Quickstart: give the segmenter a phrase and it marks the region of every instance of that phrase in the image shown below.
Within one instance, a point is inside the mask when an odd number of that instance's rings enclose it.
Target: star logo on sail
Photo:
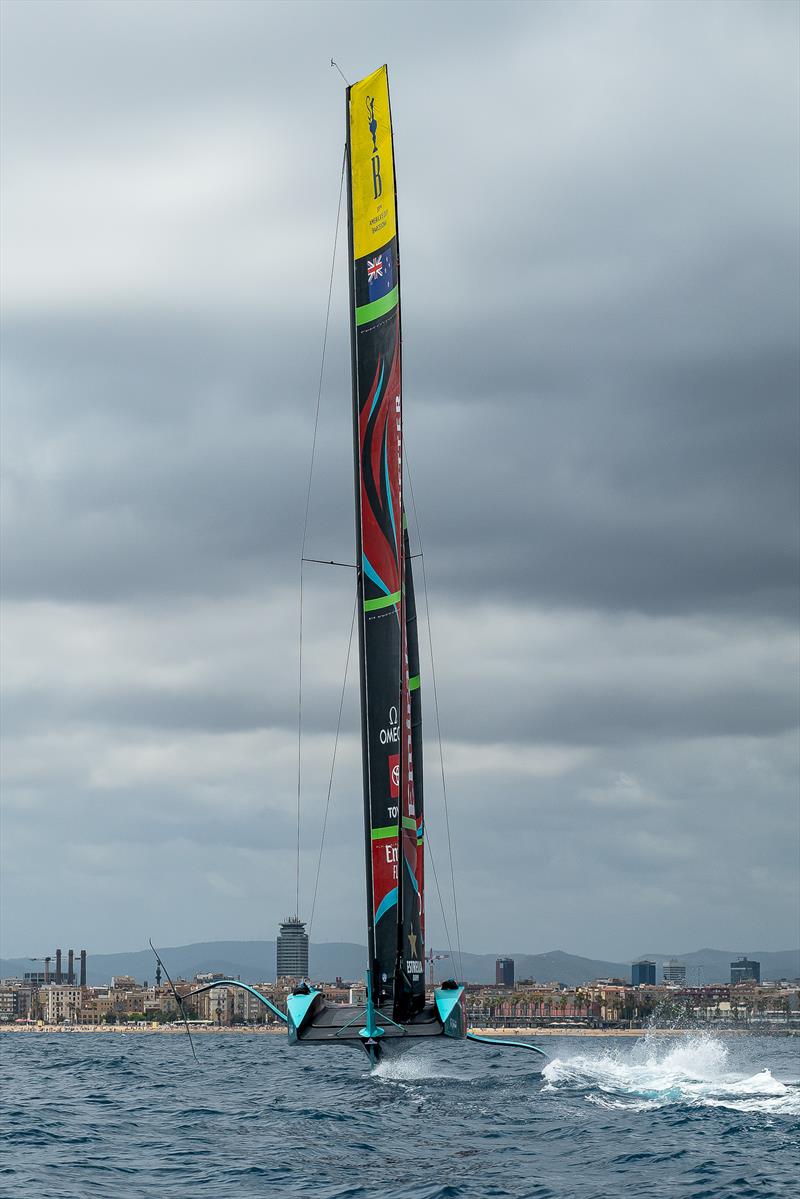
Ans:
[[[415,960],[417,956],[417,935],[413,932],[407,933],[411,956]]]

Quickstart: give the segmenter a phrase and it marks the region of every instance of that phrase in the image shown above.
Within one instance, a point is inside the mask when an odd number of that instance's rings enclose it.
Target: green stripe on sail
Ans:
[[[356,324],[360,326],[370,322],[385,314],[395,307],[398,301],[398,288],[396,285],[391,291],[381,298],[362,306],[356,308],[355,314]]]
[[[420,685],[420,676],[416,675],[409,678],[409,690],[412,691],[419,689]]]
[[[378,840],[393,836],[397,836],[399,831],[398,826],[394,825],[377,828],[372,828],[371,840]],[[409,817],[402,817],[402,827],[415,831],[417,831],[415,820]]]
[[[397,591],[389,595],[381,596],[377,598],[364,601],[364,611],[370,611],[383,608],[397,604],[400,600],[401,592]]]
[[[398,825],[393,825],[391,826],[381,827],[372,829],[371,838],[373,840],[378,840],[398,835]]]

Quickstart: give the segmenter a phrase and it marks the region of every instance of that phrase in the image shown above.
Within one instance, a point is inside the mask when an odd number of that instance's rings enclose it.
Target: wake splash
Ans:
[[[603,1050],[600,1054],[581,1053],[565,1058],[556,1058],[544,1067],[545,1090],[578,1089],[584,1091],[588,1101],[602,1107],[644,1111],[674,1105],[714,1108],[778,1115],[800,1115],[800,1086],[797,1082],[781,1083],[767,1068],[751,1074],[731,1069],[729,1048],[714,1036],[702,1034],[674,1041],[648,1036],[630,1052]]]
[[[463,1075],[458,1072],[429,1046],[418,1046],[394,1056],[387,1056],[375,1067],[369,1071],[370,1077],[385,1081],[401,1083],[412,1083],[427,1080],[462,1079]]]

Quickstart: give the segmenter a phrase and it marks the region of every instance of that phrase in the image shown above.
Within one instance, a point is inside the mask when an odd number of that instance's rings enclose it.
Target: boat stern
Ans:
[[[287,998],[287,1015],[288,1039],[291,1044],[297,1043],[306,1029],[312,1024],[314,1016],[321,1005],[322,993],[305,985],[292,992]]]
[[[443,1035],[456,1039],[465,1039],[467,1031],[467,1020],[465,988],[454,982],[444,984],[435,990],[434,995],[435,1006],[437,1015],[442,1025]]]

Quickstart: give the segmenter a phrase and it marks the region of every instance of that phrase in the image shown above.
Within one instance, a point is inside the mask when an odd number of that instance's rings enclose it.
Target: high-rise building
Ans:
[[[297,916],[288,917],[281,923],[276,945],[277,953],[277,978],[288,977],[303,979],[309,975],[309,940],[305,923]]]
[[[676,959],[671,959],[663,964],[663,981],[666,983],[674,983],[680,985],[686,985],[686,964]]]
[[[760,962],[741,957],[741,958],[730,964],[730,981],[732,986],[741,982],[750,981],[760,983]]]
[[[515,961],[511,958],[504,957],[496,959],[496,985],[506,987],[513,988],[515,980]]]
[[[644,985],[656,985],[656,962],[646,959],[642,959],[632,964],[631,982],[633,986]]]

